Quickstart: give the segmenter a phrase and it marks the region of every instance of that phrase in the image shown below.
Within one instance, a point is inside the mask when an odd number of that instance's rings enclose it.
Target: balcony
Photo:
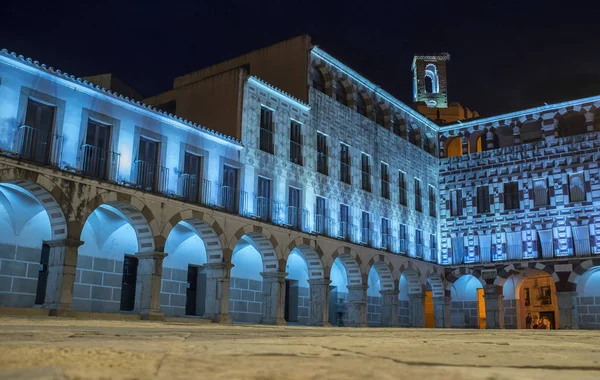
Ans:
[[[236,189],[230,186],[225,185],[221,185],[219,193],[219,205],[226,211],[232,213],[238,214],[244,216],[248,216],[247,203],[247,192],[242,190]]]
[[[408,252],[409,241],[406,239],[398,239],[398,252],[406,255]]]
[[[352,242],[356,241],[357,226],[355,225],[350,224],[346,221],[342,221],[344,222],[340,222],[338,232],[338,239],[340,239],[348,242]]]
[[[308,210],[299,208],[295,206],[287,206],[287,216],[286,220],[291,229],[299,231],[308,231],[308,224],[309,214]]]
[[[165,167],[157,165],[141,160],[137,160],[134,162],[136,170],[136,185],[143,190],[163,194],[167,194],[168,185],[169,169]]]
[[[316,234],[328,236],[332,237],[335,229],[335,222],[333,219],[322,214],[316,214],[314,218],[314,231]]]
[[[423,256],[424,246],[421,244],[417,243],[415,246],[415,257],[417,258],[421,258],[422,260]]]
[[[206,206],[211,206],[211,182],[203,178],[194,175],[186,174],[182,174],[179,178],[180,185],[179,186],[181,190],[180,193],[183,198],[188,202],[197,203]]]
[[[93,177],[98,179],[116,182],[120,157],[119,153],[114,152],[88,144],[81,145],[80,154],[81,170],[83,175]]]
[[[370,246],[372,245],[372,241],[371,230],[368,228],[361,228],[360,244],[368,246]]]
[[[283,224],[283,210],[284,208],[282,204],[265,197],[257,196],[255,199],[255,210],[254,215],[262,221],[269,223],[279,224]]]
[[[385,250],[388,251],[392,251],[392,247],[393,237],[391,234],[381,234],[381,239],[380,248]]]
[[[44,165],[49,165],[59,167],[62,154],[63,136],[52,134],[43,133],[38,129],[24,125],[19,128],[17,132],[18,150],[18,154],[20,158],[38,163]]]

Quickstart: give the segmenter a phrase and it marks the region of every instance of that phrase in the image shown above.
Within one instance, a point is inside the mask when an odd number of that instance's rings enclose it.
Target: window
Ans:
[[[350,240],[350,226],[349,224],[350,220],[349,209],[348,205],[340,204],[340,237],[346,240]]]
[[[259,144],[260,150],[264,151],[271,154],[274,154],[274,140],[273,135],[274,129],[273,116],[273,112],[265,107],[261,107],[260,126],[260,139]]]
[[[238,169],[232,167],[224,164],[223,171],[223,179],[221,189],[221,204],[225,210],[229,212],[236,213],[240,210],[239,206],[241,200],[243,203],[243,199],[240,199],[240,195],[237,189],[238,181]]]
[[[271,221],[271,180],[259,176],[258,179],[257,195],[256,200],[256,215],[260,217],[261,220],[266,221]]]
[[[328,175],[328,154],[327,139],[326,135],[321,133],[317,133],[317,171],[322,174]]]
[[[437,239],[435,234],[430,234],[430,246],[429,261],[433,261],[433,262],[437,261]]]
[[[166,186],[166,182],[164,178],[164,172],[166,168],[158,167],[159,142],[143,137],[141,137],[139,142],[138,159],[136,160],[137,178],[137,184],[143,189],[149,191],[164,190],[162,186]]]
[[[582,202],[586,200],[586,193],[584,185],[584,178],[583,173],[575,173],[568,176],[569,184],[569,192],[570,202]]]
[[[385,163],[381,162],[381,196],[386,199],[390,199],[390,194],[389,173],[389,165]]]
[[[504,206],[505,210],[511,210],[520,208],[519,197],[519,191],[517,182],[510,182],[504,184]]]
[[[344,105],[347,105],[347,93],[345,87],[342,82],[338,80],[336,83],[336,93],[335,93],[337,101]]]
[[[406,179],[406,175],[403,171],[399,171],[399,179],[398,183],[399,191],[399,203],[404,206],[407,206],[407,198]]]
[[[362,93],[358,92],[356,97],[357,99],[356,108],[357,106],[357,112],[362,115],[366,117],[367,117],[367,109],[365,99]]]
[[[389,224],[389,220],[385,218],[381,218],[381,248],[386,249],[390,249],[391,247],[391,238]]]
[[[341,142],[340,147],[340,180],[347,184],[351,184],[351,164],[350,157],[349,146]]]
[[[549,205],[548,183],[547,179],[540,179],[538,180],[534,180],[534,206],[536,207]]]
[[[291,120],[290,127],[290,162],[300,165],[303,165],[302,154],[302,143],[301,124]]]
[[[480,213],[485,213],[490,212],[490,203],[489,190],[489,186],[485,185],[484,185],[477,187],[477,212]]]
[[[362,212],[361,225],[361,243],[364,244],[369,245],[370,243],[370,215],[368,212],[364,211]]]
[[[202,157],[185,151],[184,156],[183,172],[181,175],[182,194],[186,200],[194,202],[199,202],[203,204],[207,204],[208,199],[204,199],[208,185],[204,182],[202,173],[203,171]]]
[[[415,210],[419,212],[422,212],[422,197],[421,186],[421,182],[419,179],[415,179],[414,182],[415,190],[414,188],[415,200]]]
[[[423,234],[422,230],[416,228],[415,233],[415,237],[416,257],[421,258],[423,258]]]
[[[407,252],[408,241],[407,236],[407,226],[403,224],[400,224],[399,229],[399,251],[403,253]]]
[[[322,72],[321,72],[320,68],[316,67],[314,67],[312,73],[312,75],[313,87],[317,90],[323,93],[325,93],[325,79]]]
[[[114,179],[109,177],[109,167],[112,163],[112,152],[109,152],[110,130],[110,126],[96,122],[90,119],[88,123],[85,142],[82,146],[81,156],[82,158],[82,170],[85,175],[103,179]]]
[[[361,166],[362,190],[370,192],[371,190],[371,185],[370,162],[370,156],[362,152],[361,157]]]
[[[29,99],[27,104],[25,125],[19,127],[19,154],[22,158],[44,164],[48,164],[59,165],[59,157],[50,157],[51,153],[52,145],[58,145],[62,140],[57,136],[52,134],[54,120],[55,108]],[[54,149],[58,150],[60,146],[55,146]]]
[[[449,207],[450,211],[450,216],[462,216],[463,211],[462,202],[462,190],[454,190],[450,192],[450,203]]]
[[[436,200],[436,195],[435,188],[429,184],[428,188],[429,208],[429,212],[431,217],[436,217],[436,211],[437,207]]]
[[[288,204],[287,213],[288,211],[288,223],[292,229],[299,230],[301,226],[302,216],[300,208],[300,189],[289,187]]]
[[[320,234],[324,234],[326,230],[326,201],[324,197],[316,196],[315,219],[315,231]]]

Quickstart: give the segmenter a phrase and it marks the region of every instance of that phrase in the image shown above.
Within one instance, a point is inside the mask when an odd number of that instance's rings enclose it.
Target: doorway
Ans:
[[[40,305],[44,304],[45,298],[47,285],[48,273],[49,255],[50,251],[50,246],[46,244],[43,244],[41,254],[36,294],[35,304]]]
[[[284,317],[287,322],[298,322],[298,303],[299,299],[298,280],[286,280],[285,306]]]
[[[425,311],[424,309],[425,315],[425,327],[428,328],[435,328],[434,306],[433,304],[432,291],[426,291],[425,294]]]
[[[121,294],[120,311],[131,311],[134,309],[135,301],[136,284],[137,280],[137,275],[138,259],[135,257],[126,255],[124,258],[123,271]]]
[[[205,309],[206,276],[206,274],[202,272],[202,268],[194,265],[188,265],[188,267],[186,297],[185,315],[200,316],[204,315]]]

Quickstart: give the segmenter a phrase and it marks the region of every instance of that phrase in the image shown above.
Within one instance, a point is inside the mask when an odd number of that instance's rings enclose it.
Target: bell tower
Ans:
[[[436,54],[418,54],[414,55],[412,66],[413,76],[413,98],[414,102],[424,102],[428,108],[448,108],[446,63],[450,58],[449,53],[438,53]]]

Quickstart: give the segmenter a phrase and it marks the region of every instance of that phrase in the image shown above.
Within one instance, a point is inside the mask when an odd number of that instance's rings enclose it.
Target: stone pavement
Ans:
[[[68,319],[0,317],[0,379],[261,379],[496,379],[600,379],[600,331],[566,330],[559,331],[503,330],[322,328],[200,324],[177,322],[108,321]]]

